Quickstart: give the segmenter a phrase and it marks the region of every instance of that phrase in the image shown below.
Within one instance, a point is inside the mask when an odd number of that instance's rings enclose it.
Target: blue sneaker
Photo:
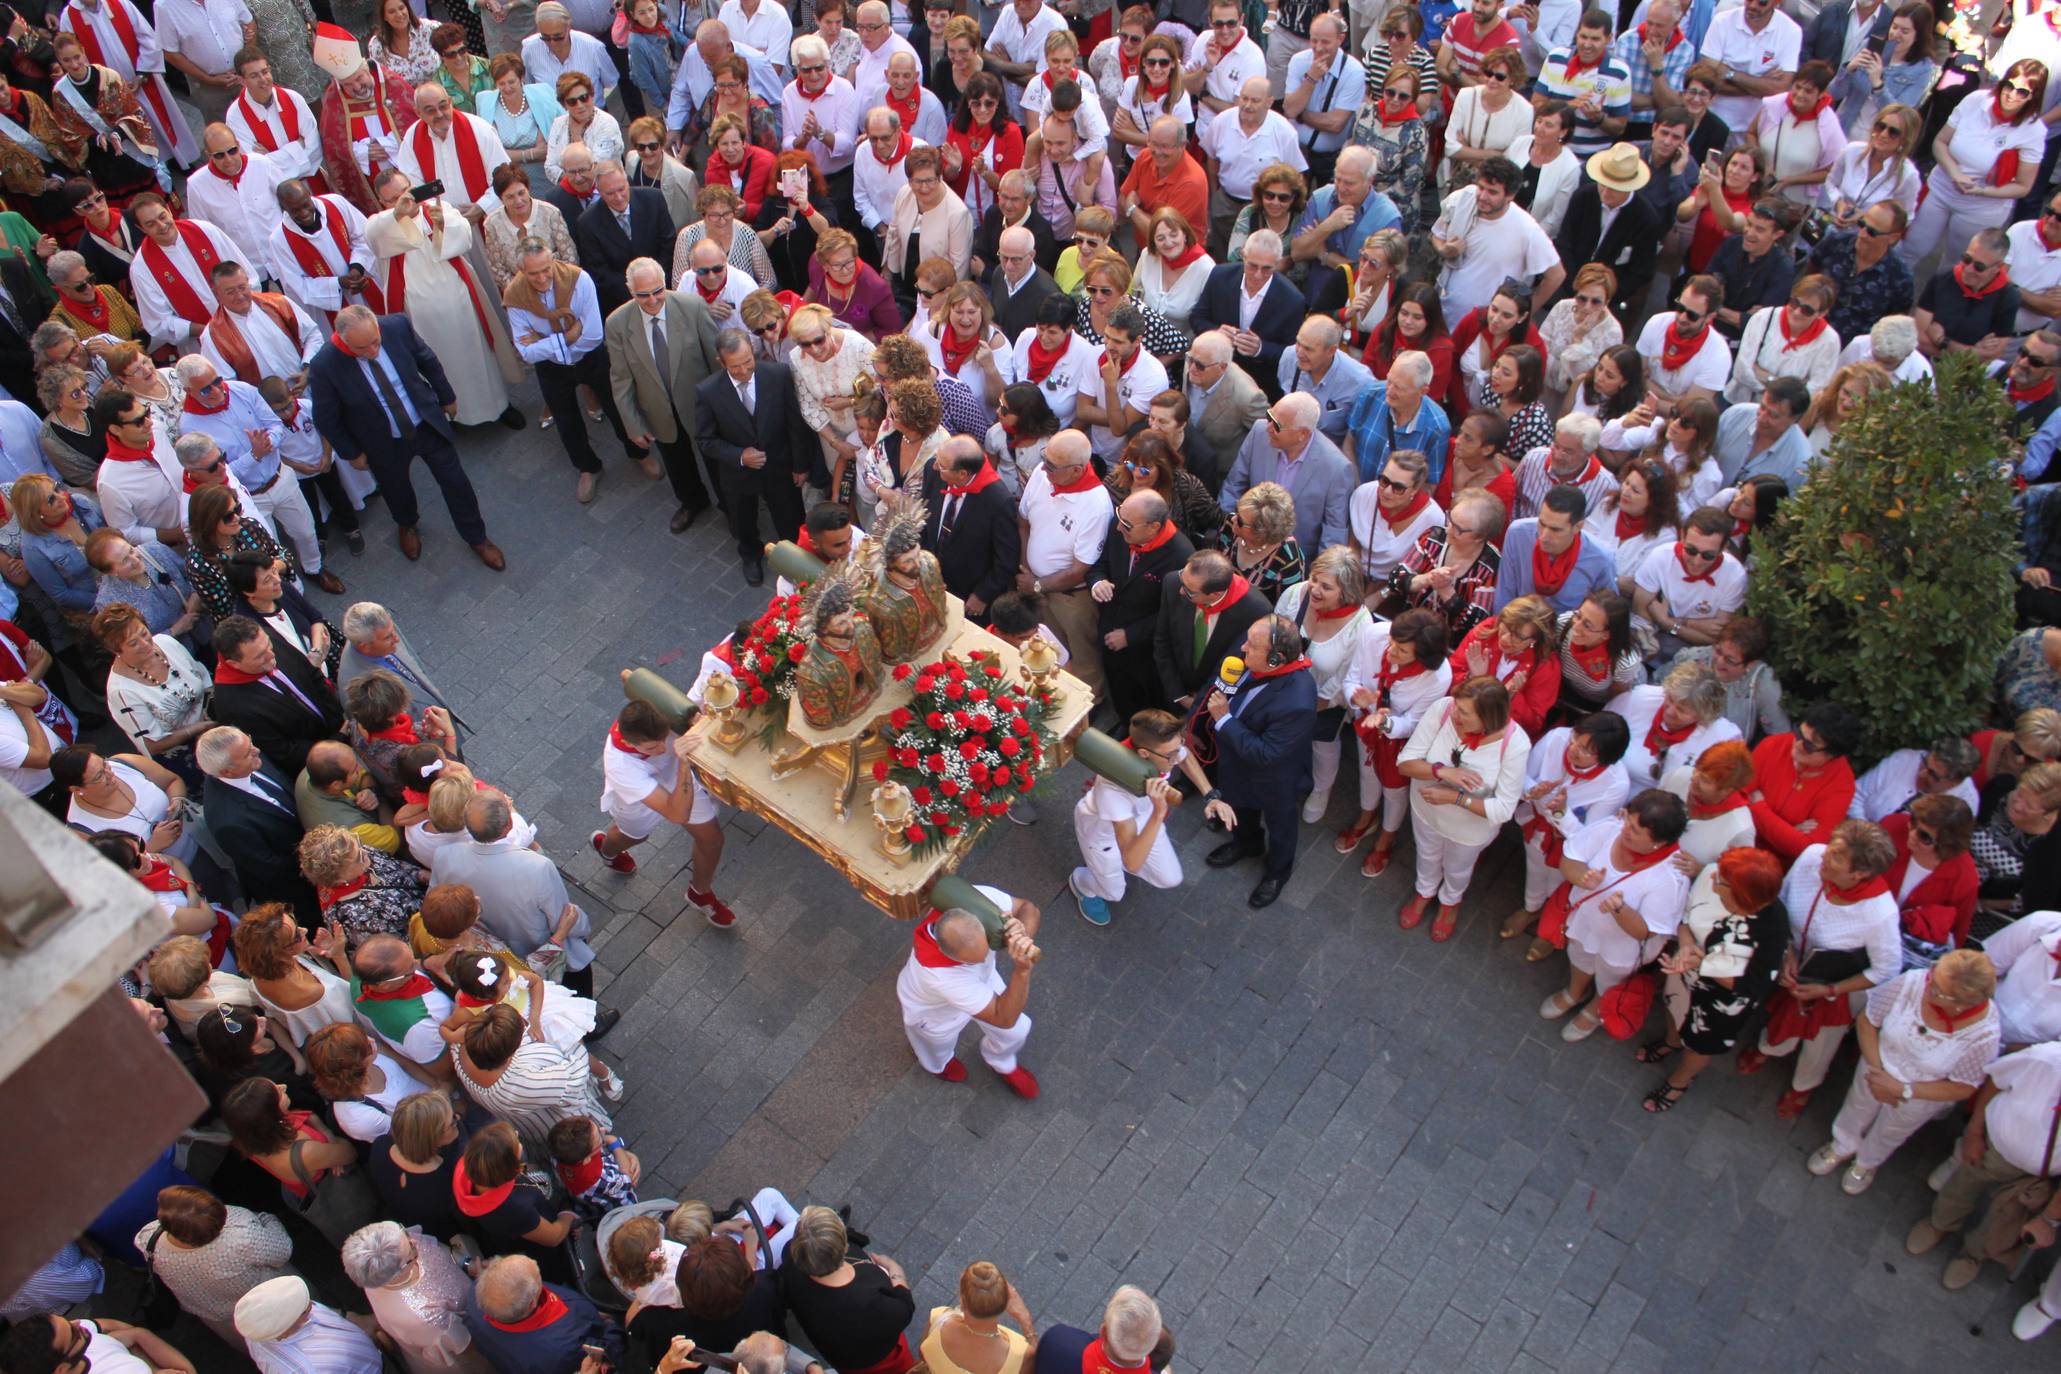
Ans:
[[[1080,914],[1085,921],[1097,927],[1106,927],[1111,923],[1112,915],[1106,901],[1099,897],[1087,895],[1082,892],[1074,876],[1069,873],[1069,887],[1073,894]]]

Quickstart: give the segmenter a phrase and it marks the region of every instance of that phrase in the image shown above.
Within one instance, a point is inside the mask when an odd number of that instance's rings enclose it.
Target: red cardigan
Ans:
[[[1544,734],[1546,716],[1557,700],[1561,679],[1559,654],[1542,652],[1522,689],[1511,696],[1511,722],[1522,727],[1530,739],[1536,741]],[[1496,645],[1498,621],[1492,617],[1477,623],[1450,657],[1453,688],[1457,687],[1468,678],[1467,649],[1479,641],[1493,658],[1500,657]]]
[[[1965,852],[1941,863],[1900,903],[1903,929],[1931,943],[1943,943],[1950,935],[1955,948],[1965,947],[1976,908],[1980,879],[1973,857]],[[1908,813],[1896,813],[1884,818],[1880,825],[1896,844],[1898,858],[1886,875],[1892,895],[1899,889],[1910,861],[1909,833],[1912,821]]]
[[[1751,803],[1759,845],[1778,855],[1787,867],[1810,845],[1829,842],[1832,829],[1848,815],[1856,785],[1849,761],[1839,757],[1810,777],[1800,777],[1794,766],[1792,748],[1796,737],[1792,732],[1767,736],[1753,749],[1754,785],[1767,799]],[[1804,832],[1796,828],[1808,819],[1817,822],[1812,832]]]
[[[774,190],[776,178],[776,155],[770,150],[748,143],[744,150],[746,159],[741,190],[727,178],[719,182],[711,181],[706,184],[721,184],[733,190],[742,197],[744,205],[740,220],[748,225],[757,218],[765,200]],[[708,163],[716,162],[716,155],[711,151]]]
[[[1465,376],[1458,362],[1478,340],[1485,327],[1485,309],[1477,307],[1452,328],[1452,369],[1448,393],[1433,393],[1446,403],[1449,415],[1457,416],[1454,426],[1476,407],[1472,399],[1465,394]],[[1534,325],[1526,323],[1522,339],[1516,340],[1538,350],[1543,360],[1548,355],[1544,342]]]

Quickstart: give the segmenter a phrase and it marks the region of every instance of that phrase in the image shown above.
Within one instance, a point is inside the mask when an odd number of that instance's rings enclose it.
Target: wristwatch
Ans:
[[[1901,1101],[1908,1103],[1913,1099],[1914,1093],[1913,1085],[1908,1082],[1901,1083]]]

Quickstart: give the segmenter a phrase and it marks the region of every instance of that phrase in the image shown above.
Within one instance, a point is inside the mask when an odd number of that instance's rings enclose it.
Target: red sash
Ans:
[[[311,277],[336,277],[343,275],[332,268],[315,242],[288,220],[286,224],[286,241],[304,275]],[[331,196],[318,196],[313,199],[340,259],[347,267],[350,263],[350,244],[342,213]],[[368,276],[364,293],[365,302],[377,313],[387,313],[384,295],[378,284]]]
[[[175,312],[197,328],[207,326],[214,312],[213,305],[204,302],[192,285],[172,262],[167,252],[147,236],[138,249],[152,276],[158,280]],[[182,242],[192,256],[204,282],[211,282],[211,272],[221,259],[204,231],[191,221],[179,219],[175,226]],[[111,4],[110,13],[121,14],[119,6]]]
[[[267,153],[277,151],[281,145],[266,121],[260,117],[257,107],[249,100],[248,93],[239,94],[235,103],[244,115],[253,136]],[[291,100],[282,90],[275,90],[274,108],[279,112],[281,124],[288,140],[297,143],[300,138],[300,121],[298,111]]]
[[[130,69],[136,72],[139,84],[147,80],[149,75],[141,72],[138,66],[140,46],[135,29],[129,18],[124,0],[103,0],[102,10],[113,26],[127,56]],[[89,59],[94,65],[109,66],[94,26],[68,6],[65,17],[70,21],[71,30],[79,40]]]
[[[242,331],[226,310],[220,310],[209,321],[206,332],[238,379],[254,386],[262,379],[253,351]],[[273,320],[298,353],[300,346],[298,323],[291,304],[283,296],[273,293],[253,292],[252,303]]]
[[[477,136],[463,112],[454,112],[452,134],[464,189],[469,200],[475,204],[485,197],[491,187]],[[426,120],[418,120],[410,134],[419,170],[426,178],[432,176],[437,166],[432,134]]]

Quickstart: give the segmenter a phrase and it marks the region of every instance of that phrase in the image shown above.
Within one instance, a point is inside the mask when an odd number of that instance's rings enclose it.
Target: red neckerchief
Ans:
[[[182,407],[185,413],[197,415],[209,415],[223,413],[229,406],[229,389],[225,386],[223,399],[218,405],[210,406],[198,400],[198,393],[188,392]]]
[[[1229,55],[1246,37],[1246,30],[1241,26],[1237,33],[1237,37],[1227,44],[1219,42],[1218,50],[1221,56],[1219,60]]]
[[[1142,56],[1142,44],[1139,57],[1126,58],[1120,37],[1117,54],[1121,77],[1126,79],[1135,75],[1141,70],[1140,63]]]
[[[609,746],[625,753],[640,757],[646,757],[622,735],[619,724],[612,723],[609,730],[608,739]],[[716,651],[719,657],[734,667],[736,663],[731,655],[729,643],[719,645]]]
[[[2036,386],[2029,389],[2022,389],[2015,383],[2007,383],[2007,390],[2010,398],[2016,405],[2023,406],[2034,404],[2055,393],[2057,378],[2050,376]],[[113,457],[113,444],[110,440],[109,458]]]
[[[1999,291],[2009,283],[2010,276],[2008,266],[2000,267],[1994,279],[1987,285],[1978,290],[1970,290],[1964,280],[1965,265],[1957,264],[1953,270],[1953,276],[1956,284],[1964,296],[1972,300],[1980,300]]]
[[[721,298],[727,286],[728,277],[727,270],[719,286],[712,292],[702,286],[700,274],[696,272],[694,285],[697,292],[705,302],[712,305]]]
[[[1408,663],[1400,667],[1393,666],[1387,654],[1383,652],[1377,672],[1377,697],[1386,702],[1392,688],[1397,682],[1429,672],[1429,666],[1421,660],[1414,658]]]
[[[584,1194],[599,1182],[605,1170],[605,1151],[598,1149],[586,1159],[574,1164],[558,1163],[555,1170],[569,1193],[576,1197]]]
[[[1568,548],[1556,557],[1546,555],[1541,544],[1535,538],[1532,553],[1532,568],[1535,592],[1548,596],[1558,593],[1571,576],[1578,562],[1581,546],[1581,536],[1578,530]]]
[[[1659,846],[1649,853],[1633,856],[1627,876],[1645,871],[1675,854],[1680,846],[1675,843],[1668,843]]]
[[[1360,603],[1351,603],[1326,611],[1316,611],[1316,619],[1321,622],[1342,620],[1358,612],[1362,607]]]
[[[187,470],[182,473],[181,483],[184,494],[190,496],[201,490],[207,483],[202,482],[198,473],[191,470]]]
[[[969,126],[964,135],[972,152],[978,157],[997,134],[992,121],[985,124],[977,124],[969,122]]]
[[[1929,996],[1933,989],[1933,975],[1928,973],[1926,983],[1926,1004],[1946,1025],[1946,1032],[1951,1035],[1957,1032],[1961,1026],[1971,1022],[1987,1013],[1990,1006],[1988,998],[1964,1012],[1951,1012],[1931,1001]]]
[[[514,1178],[502,1185],[484,1190],[477,1190],[468,1176],[465,1164],[462,1158],[456,1164],[453,1175],[453,1187],[454,1199],[459,1210],[466,1215],[475,1218],[488,1215],[507,1201],[515,1185]]]
[[[1671,53],[1675,47],[1684,41],[1685,37],[1679,25],[1671,33],[1665,46],[1664,53]],[[1649,25],[1641,22],[1636,29],[1639,44],[1643,47],[1649,33]]]
[[[247,672],[222,659],[218,659],[215,671],[215,681],[217,685],[244,685],[262,681],[265,675],[256,675]]]
[[[2001,81],[1992,91],[1991,117],[1994,122],[2000,125],[2016,125],[2023,122],[2028,116],[2038,113],[2034,108],[2032,101],[2028,99],[2015,118],[2007,118],[2002,111],[2001,104],[2003,89]]]
[[[568,1316],[568,1309],[563,1300],[547,1287],[542,1292],[536,1308],[526,1317],[514,1323],[503,1322],[488,1316],[487,1321],[496,1328],[513,1333],[522,1333],[538,1331]]]
[[[1578,666],[1592,678],[1601,678],[1607,675],[1611,661],[1608,639],[1588,648],[1577,645],[1570,638],[1567,645],[1570,654]]]
[[[1778,308],[1777,323],[1784,341],[1784,353],[1807,346],[1823,334],[1829,325],[1827,320],[1822,314],[1801,332],[1791,333],[1788,310],[1786,306]]]
[[[1243,575],[1234,572],[1231,583],[1220,597],[1211,603],[1194,602],[1196,613],[1206,618],[1220,613],[1225,607],[1243,597],[1250,588],[1250,583]]]
[[[1669,371],[1677,371],[1688,365],[1702,347],[1711,330],[1711,321],[1708,317],[1693,335],[1682,335],[1680,313],[1676,312],[1665,331],[1662,354],[1662,368]]]
[[[821,88],[814,92],[810,92],[798,78],[795,84],[796,92],[804,99],[812,102],[827,95],[833,82],[832,78],[826,77]]]
[[[900,117],[905,150],[909,140],[909,133],[917,124],[921,111],[922,85],[912,86],[910,94],[906,101],[896,99],[890,86],[882,95],[883,104],[897,113]]]
[[[1127,376],[1128,372],[1135,366],[1145,350],[1141,342],[1119,368],[1120,377]],[[1103,365],[1110,360],[1110,355],[1106,346],[1096,360],[1096,369],[1098,373]]]
[[[1171,70],[1167,80],[1163,85],[1155,87],[1143,76],[1139,76],[1139,89],[1141,101],[1165,101],[1169,99],[1172,88],[1173,78]]]
[[[1377,517],[1396,533],[1400,533],[1431,503],[1431,492],[1420,491],[1398,512],[1392,514],[1381,508],[1378,501],[1376,507]]]
[[[979,470],[963,484],[956,485],[948,483],[944,488],[944,493],[949,496],[962,497],[980,492],[999,481],[999,476],[990,463],[984,460]]]
[[[805,526],[800,530],[796,541],[797,545],[802,551],[812,554],[818,554],[818,547],[812,532]]]
[[[415,723],[405,712],[395,716],[389,724],[379,730],[368,732],[370,738],[389,741],[404,745],[411,745],[420,743]]]
[[[1385,96],[1377,100],[1377,113],[1380,124],[1384,127],[1393,127],[1415,120],[1422,119],[1414,98],[1406,101],[1401,107],[1391,110]]]
[[[1565,72],[1565,79],[1570,82],[1578,79],[1584,70],[1599,70],[1608,55],[1608,51],[1593,64],[1584,64],[1580,58],[1578,48],[1570,47]]]
[[[358,1001],[368,1001],[407,1000],[420,997],[436,989],[433,981],[418,970],[398,987],[390,990],[382,990],[370,985],[361,985]]]
[[[146,867],[133,875],[149,890],[159,893],[183,893],[184,883],[170,865],[162,860],[145,855]]]
[[[1132,566],[1135,567],[1136,560],[1144,554],[1155,551],[1170,542],[1179,531],[1171,518],[1163,522],[1160,532],[1144,544],[1131,546]]]
[[[1027,366],[1028,380],[1034,383],[1042,383],[1050,374],[1056,365],[1070,350],[1071,338],[1056,350],[1047,351],[1034,333],[1028,349]]]
[[[1680,727],[1669,727],[1664,724],[1664,707],[1656,710],[1643,741],[1646,750],[1657,757],[1667,749],[1686,740],[1696,730],[1697,722],[1693,719]]]
[[[914,146],[914,141],[906,126],[899,138],[898,144],[894,153],[889,157],[884,165],[890,168],[899,165]]]
[[[1161,257],[1163,271],[1179,272],[1205,255],[1204,246],[1198,242],[1191,242],[1186,249],[1172,258]]]
[[[1812,121],[1832,104],[1830,93],[1821,93],[1817,101],[1808,112],[1800,112],[1795,109],[1793,101],[1788,103],[1788,111],[1799,123]]]
[[[558,183],[559,187],[563,190],[577,202],[584,206],[592,203],[599,191],[583,195],[572,188],[567,177],[561,176]],[[725,166],[719,153],[712,152],[710,156],[710,162],[717,166]]]
[[[1563,485],[1584,486],[1595,478],[1604,468],[1599,457],[1590,454],[1583,469],[1578,475],[1563,477],[1555,473],[1551,465],[1550,450],[1546,466],[1546,473],[1553,485]]]
[[[336,903],[362,890],[369,884],[371,875],[369,871],[335,886],[325,886],[318,889],[319,904],[325,910]]]
[[[461,990],[457,992],[455,1000],[458,1007],[469,1010],[477,1010],[497,1005],[501,999],[497,997],[476,997]]]
[[[1052,481],[1049,470],[1044,474],[1053,495],[1076,494],[1102,489],[1102,480],[1095,475],[1092,465],[1084,467],[1080,476],[1072,481],[1063,485]]]
[[[1489,732],[1485,731],[1460,731],[1455,728],[1459,744],[1463,750],[1472,750],[1479,749],[1487,739]]]
[[[1833,898],[1837,904],[1850,904],[1887,894],[1890,890],[1886,876],[1879,875],[1844,889],[1821,881],[1825,894]]]
[[[208,169],[214,176],[228,183],[233,187],[240,187],[240,181],[248,169],[248,159],[244,160],[244,165],[234,176],[226,174],[222,171],[219,163],[210,158]]]
[[[913,953],[919,965],[929,968],[951,968],[960,967],[960,963],[945,953],[938,942],[933,929],[936,920],[942,913],[936,908],[931,908],[925,919],[916,926],[913,939]]]
[[[1701,575],[1690,574],[1684,552],[1684,544],[1678,539],[1674,549],[1674,555],[1685,581],[1690,584],[1701,582],[1716,586],[1716,572],[1723,563],[1722,557],[1709,567],[1709,571]]]
[[[2043,217],[2035,221],[2036,233],[2042,246],[2049,252],[2061,251],[2061,238],[2049,240],[2045,226],[2047,220]]]
[[[1119,1363],[1104,1349],[1104,1339],[1099,1335],[1084,1349],[1081,1366],[1081,1374],[1149,1374],[1149,1362],[1132,1365]]]
[[[1619,542],[1645,534],[1649,517],[1644,514],[1634,516],[1620,508],[1616,513],[1615,534]]]
[[[1311,660],[1305,655],[1277,667],[1266,667],[1255,665],[1248,665],[1247,678],[1251,680],[1266,680],[1285,675],[1298,670],[1311,668]]]
[[[108,300],[96,288],[93,306],[82,305],[65,295],[59,293],[57,300],[59,307],[73,317],[93,327],[96,332],[107,332],[111,310]]]
[[[139,462],[154,461],[153,449],[148,447],[140,448],[133,448],[110,436],[107,441],[107,460],[115,462]],[[2048,385],[2052,385],[2051,378]]]
[[[1577,769],[1565,764],[1565,757],[1563,752],[1563,765],[1566,779],[1570,782],[1583,782],[1591,780],[1601,775],[1607,766],[1599,762],[1587,770]]]
[[[961,343],[955,326],[947,322],[938,337],[940,351],[947,373],[954,377],[958,376],[962,368],[971,357],[982,341],[978,331],[971,337]]]
[[[1716,803],[1707,806],[1692,799],[1688,802],[1688,811],[1691,818],[1697,820],[1708,819],[1750,806],[1750,802],[1744,791],[1735,791],[1727,797]]]

